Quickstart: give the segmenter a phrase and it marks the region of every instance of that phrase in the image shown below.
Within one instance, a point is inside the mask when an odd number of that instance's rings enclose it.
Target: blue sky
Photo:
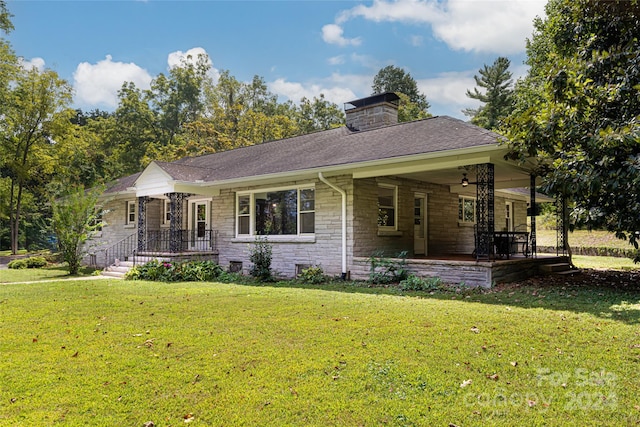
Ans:
[[[304,96],[311,98],[320,94],[339,105],[370,94],[374,75],[384,66],[395,65],[410,73],[431,104],[430,113],[464,118],[461,109],[477,105],[465,96],[465,91],[475,86],[473,77],[484,64],[491,64],[499,56],[509,57],[515,78],[524,74],[525,40],[531,35],[534,16],[543,16],[545,0],[490,0],[262,1],[55,1],[8,0],[7,5],[16,29],[6,37],[27,65],[51,68],[75,87],[74,106],[88,110],[96,108],[113,110],[117,102],[116,93],[124,81],[134,81],[138,87],[147,88],[151,79],[177,63],[186,53],[207,53],[212,63],[214,79],[220,70],[227,70],[239,80],[250,81],[254,75],[262,76],[279,99],[297,102]]]

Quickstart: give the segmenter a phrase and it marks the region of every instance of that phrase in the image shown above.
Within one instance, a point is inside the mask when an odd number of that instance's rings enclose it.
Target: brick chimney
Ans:
[[[388,92],[379,94],[345,103],[346,124],[349,129],[353,131],[362,131],[375,129],[399,123],[398,122],[398,114],[399,96],[392,92]]]

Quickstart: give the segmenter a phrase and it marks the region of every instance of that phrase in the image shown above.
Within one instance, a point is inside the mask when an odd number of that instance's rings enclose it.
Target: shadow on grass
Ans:
[[[401,296],[417,298],[460,301],[517,307],[527,309],[541,309],[585,313],[598,317],[633,324],[640,324],[640,271],[594,270],[585,270],[572,276],[539,276],[515,283],[502,284],[488,290],[453,287],[449,287],[429,292],[421,291],[403,291],[396,285],[383,286],[370,284],[366,282],[345,281],[335,280],[322,284],[308,284],[295,280],[270,283],[262,283],[247,279],[233,283],[248,286],[307,289],[366,294]]]

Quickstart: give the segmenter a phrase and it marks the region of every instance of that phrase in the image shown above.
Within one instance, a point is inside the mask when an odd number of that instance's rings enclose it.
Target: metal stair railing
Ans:
[[[137,233],[133,233],[104,250],[105,254],[105,268],[115,263],[116,259],[123,261],[130,257],[134,258],[137,250]]]

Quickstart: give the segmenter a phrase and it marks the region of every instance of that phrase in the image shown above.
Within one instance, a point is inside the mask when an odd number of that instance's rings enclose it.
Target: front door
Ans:
[[[425,194],[416,194],[414,198],[414,255],[428,255],[427,240],[427,199]]]
[[[190,232],[189,247],[193,250],[206,250],[210,249],[208,245],[211,235],[209,220],[210,216],[209,209],[210,202],[207,200],[200,201],[190,201],[190,218],[189,222],[190,226]]]

